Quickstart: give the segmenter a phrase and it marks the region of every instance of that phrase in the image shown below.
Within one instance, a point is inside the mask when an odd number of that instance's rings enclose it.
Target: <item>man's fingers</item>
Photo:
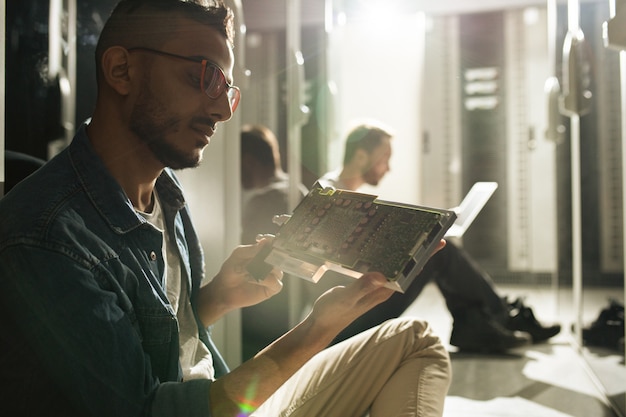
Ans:
[[[385,287],[387,283],[387,279],[383,274],[376,272],[367,273],[355,281],[350,287],[355,287],[355,303],[369,309],[390,297],[393,293],[393,290]]]
[[[267,245],[271,245],[274,235],[263,235],[255,244],[241,245],[235,248],[231,256],[236,262],[249,262]]]
[[[283,272],[278,269],[274,268],[261,280],[257,280],[251,275],[249,275],[248,281],[252,284],[262,288],[264,292],[265,298],[269,298],[279,293],[283,288],[283,284],[282,280],[283,276]]]
[[[263,240],[268,240],[270,241],[274,239],[275,237],[274,235],[270,234],[259,234],[257,235],[256,236],[256,242],[259,243]]]
[[[282,277],[283,279],[283,273],[280,269],[273,268],[267,276],[259,283],[269,289],[269,295],[274,295],[278,293],[282,290],[283,286]]]
[[[434,249],[433,255],[445,247],[447,242],[443,239],[441,239],[438,245],[435,250]]]

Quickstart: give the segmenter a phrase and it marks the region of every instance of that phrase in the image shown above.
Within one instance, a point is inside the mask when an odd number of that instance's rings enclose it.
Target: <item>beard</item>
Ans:
[[[146,144],[155,157],[165,166],[177,170],[196,167],[201,163],[201,155],[186,153],[167,140],[167,134],[180,130],[181,118],[169,112],[167,106],[157,99],[150,88],[148,77],[145,77],[139,96],[131,114],[130,129],[142,142]]]
[[[372,186],[376,186],[379,184],[381,177],[373,168],[369,168],[362,176],[365,183]]]

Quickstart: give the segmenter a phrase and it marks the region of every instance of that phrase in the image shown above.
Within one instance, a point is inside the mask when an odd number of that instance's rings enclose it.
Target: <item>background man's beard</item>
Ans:
[[[380,178],[370,169],[363,174],[363,179],[366,184],[373,186],[377,186],[380,180]]]

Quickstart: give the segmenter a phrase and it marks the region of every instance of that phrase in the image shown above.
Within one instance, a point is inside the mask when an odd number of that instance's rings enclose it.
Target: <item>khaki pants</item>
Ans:
[[[409,318],[400,318],[391,320],[322,351],[309,361],[252,414],[253,417],[361,417],[368,412],[371,417],[409,417],[442,416],[445,397],[451,380],[451,369],[449,355],[437,336],[433,334],[427,323]]]

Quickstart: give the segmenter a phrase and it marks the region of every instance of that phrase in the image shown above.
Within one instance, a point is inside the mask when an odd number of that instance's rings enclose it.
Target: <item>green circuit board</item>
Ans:
[[[374,270],[381,272],[391,279],[396,278],[406,268],[411,266],[413,256],[423,247],[430,244],[441,235],[442,221],[449,213],[441,211],[401,205],[377,200],[376,196],[329,188],[313,188],[309,194],[296,208],[290,218],[280,229],[273,245],[302,260],[316,264],[326,260],[361,273]]]

